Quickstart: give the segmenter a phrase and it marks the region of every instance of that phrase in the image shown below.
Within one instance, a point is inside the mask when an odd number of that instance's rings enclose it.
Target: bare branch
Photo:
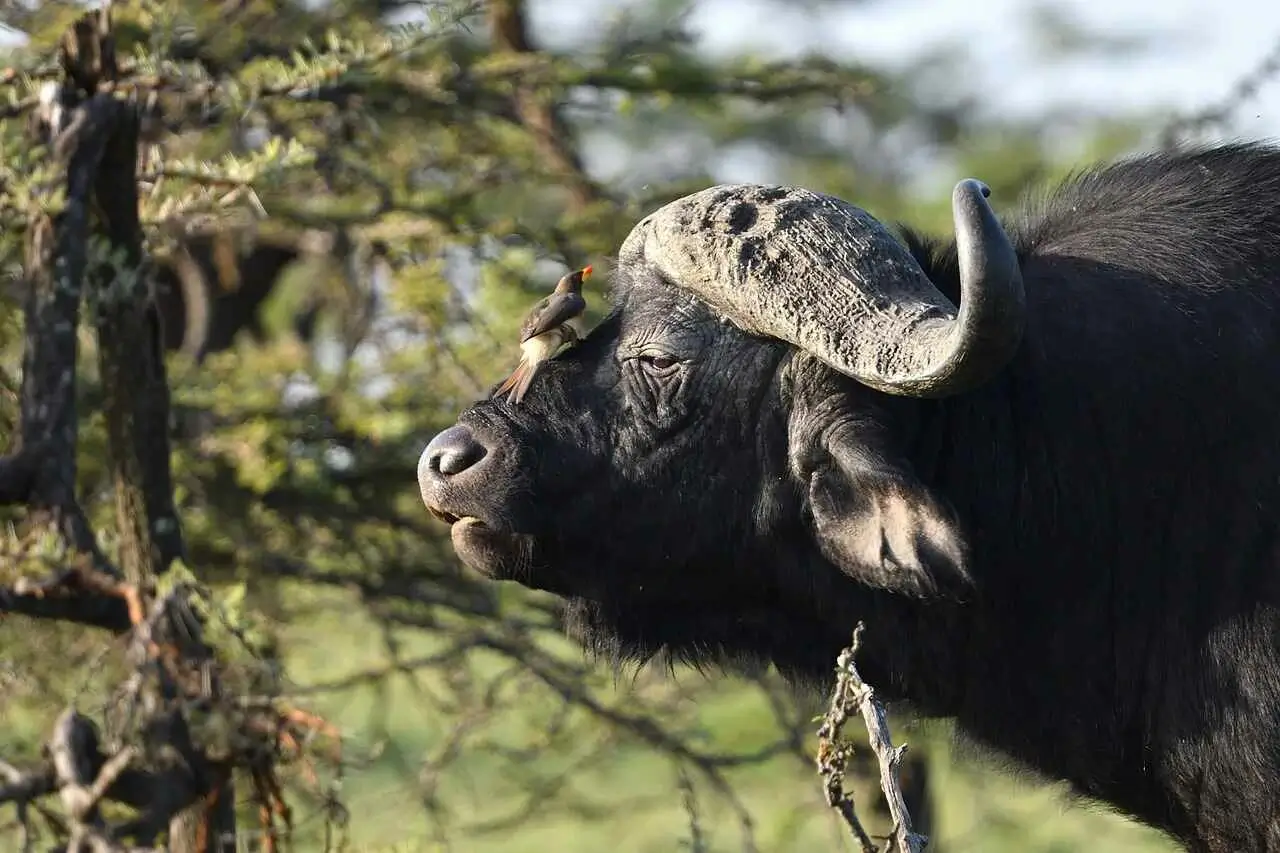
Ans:
[[[103,629],[116,633],[125,632],[130,626],[127,604],[117,597],[81,592],[56,593],[52,594],[43,589],[0,588],[0,613],[20,615],[46,620],[61,621]]]
[[[5,784],[0,785],[0,802],[15,802],[17,817],[21,828],[20,853],[31,853],[35,841],[29,821],[28,807],[32,801],[56,790],[56,777],[46,767],[31,773],[24,773],[6,762],[0,761],[0,776],[6,780]]]
[[[41,767],[33,771],[22,771],[7,762],[0,761],[0,775],[7,780],[0,788],[0,803],[15,802],[21,803],[28,802],[58,790],[56,774],[50,767]]]
[[[874,697],[874,689],[863,681],[853,661],[859,649],[864,625],[860,621],[853,632],[851,645],[840,652],[836,667],[836,682],[828,710],[818,731],[817,767],[824,781],[824,791],[828,804],[840,814],[856,837],[865,853],[876,853],[877,847],[860,822],[851,799],[842,791],[845,770],[852,753],[852,745],[840,740],[840,733],[847,720],[856,712],[863,717],[869,736],[869,741],[880,767],[880,782],[893,823],[892,836],[885,850],[897,853],[921,853],[928,844],[928,838],[913,831],[897,772],[907,749],[905,744],[893,748],[885,709]]]

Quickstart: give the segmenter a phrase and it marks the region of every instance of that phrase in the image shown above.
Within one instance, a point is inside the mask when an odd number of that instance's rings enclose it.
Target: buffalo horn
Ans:
[[[863,384],[891,394],[940,398],[982,385],[1007,364],[1020,342],[1024,326],[1023,282],[1015,250],[986,200],[990,191],[982,182],[968,178],[956,185],[952,197],[961,284],[959,310],[936,288],[906,248],[867,212],[837,198],[801,188],[745,184],[715,186],[668,203],[639,222],[622,244],[620,264],[654,269],[675,285],[689,291],[743,331],[788,341]]]

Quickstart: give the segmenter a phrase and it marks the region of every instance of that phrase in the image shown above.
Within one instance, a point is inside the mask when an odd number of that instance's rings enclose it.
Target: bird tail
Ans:
[[[526,363],[522,359],[516,368],[495,390],[492,395],[496,397],[508,391],[514,386],[521,376]]]
[[[538,369],[538,365],[522,360],[515,369],[494,392],[494,396],[498,396],[509,391],[508,401],[514,404],[519,404],[529,387]]]

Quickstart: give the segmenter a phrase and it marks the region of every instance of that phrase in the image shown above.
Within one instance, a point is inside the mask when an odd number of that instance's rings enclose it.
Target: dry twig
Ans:
[[[878,849],[859,820],[852,799],[842,790],[845,770],[853,751],[852,744],[840,740],[841,730],[850,717],[861,714],[869,735],[869,741],[879,763],[881,784],[893,823],[893,830],[884,853],[921,853],[928,844],[927,837],[913,831],[898,775],[899,768],[907,748],[905,744],[893,747],[886,712],[874,696],[874,689],[863,681],[853,661],[859,649],[864,626],[860,621],[853,633],[851,645],[841,651],[836,664],[836,683],[828,710],[818,731],[817,768],[824,781],[824,791],[828,805],[837,811],[849,826],[865,853],[875,853]]]

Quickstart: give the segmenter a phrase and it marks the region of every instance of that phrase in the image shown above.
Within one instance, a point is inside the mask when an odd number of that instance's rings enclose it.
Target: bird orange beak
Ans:
[[[582,269],[581,273],[584,281],[589,278],[592,273],[593,269],[592,265],[588,265]]]

